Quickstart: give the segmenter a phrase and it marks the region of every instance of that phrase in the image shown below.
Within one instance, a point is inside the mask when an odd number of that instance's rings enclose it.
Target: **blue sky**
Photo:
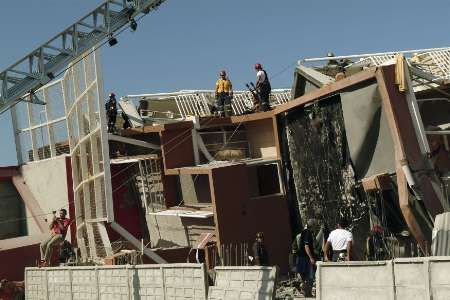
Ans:
[[[159,9],[142,19],[136,32],[127,31],[118,37],[119,44],[112,48],[102,47],[102,57],[105,91],[113,90],[118,95],[171,91],[182,89],[212,89],[219,70],[226,69],[236,89],[243,89],[245,83],[254,80],[253,63],[261,62],[272,78],[272,87],[290,87],[292,82],[293,64],[297,59],[314,56],[323,56],[330,50],[337,55],[450,46],[449,21],[450,1],[441,0],[429,1],[383,0],[371,1],[343,0],[339,1],[301,0],[272,1],[266,0],[167,0]],[[0,35],[2,41],[0,51],[0,70],[5,68],[97,6],[103,1],[57,0],[16,0],[2,2],[0,12]],[[16,160],[9,112],[0,116],[0,166],[16,164]]]

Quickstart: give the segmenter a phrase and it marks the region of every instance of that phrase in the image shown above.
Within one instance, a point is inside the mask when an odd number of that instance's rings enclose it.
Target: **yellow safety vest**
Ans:
[[[232,92],[232,85],[230,80],[228,79],[218,79],[216,82],[216,93],[226,92],[228,93]]]

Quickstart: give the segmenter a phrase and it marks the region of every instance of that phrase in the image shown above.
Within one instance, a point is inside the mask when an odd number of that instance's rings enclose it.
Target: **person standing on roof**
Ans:
[[[332,262],[341,261],[351,261],[351,252],[352,248],[353,236],[351,232],[345,229],[347,226],[347,222],[345,218],[341,218],[335,230],[331,231],[326,242],[324,251],[325,257],[325,261],[330,261],[328,256],[330,245],[331,245],[333,253],[332,258]]]
[[[312,288],[315,277],[316,263],[316,256],[314,250],[314,246],[315,240],[313,235],[315,223],[314,219],[309,219],[305,227],[302,232],[297,235],[293,245],[292,244],[293,251],[297,255],[296,262],[296,270],[299,274],[301,278],[304,283],[304,289],[305,297],[312,297]]]
[[[108,131],[109,133],[113,133],[115,129],[115,126],[117,114],[117,102],[115,96],[115,94],[111,92],[109,95],[109,99],[105,105],[106,115],[108,118]]]
[[[256,63],[254,69],[255,67],[256,75],[256,89],[259,96],[261,102],[260,104],[262,111],[266,111],[270,110],[269,98],[271,91],[271,86],[267,73],[262,67],[260,63]]]
[[[51,256],[52,248],[57,245],[63,242],[67,233],[68,228],[72,222],[70,218],[66,218],[67,213],[66,209],[61,209],[59,213],[59,217],[56,217],[56,212],[54,212],[53,218],[49,226],[50,231],[49,235],[45,240],[41,242],[40,246],[41,260],[41,265],[48,265]]]
[[[219,78],[216,82],[215,91],[216,102],[216,106],[217,112],[219,116],[224,116],[230,110],[224,108],[229,106],[233,95],[232,85],[231,81],[227,77],[225,70],[221,70],[219,74]]]

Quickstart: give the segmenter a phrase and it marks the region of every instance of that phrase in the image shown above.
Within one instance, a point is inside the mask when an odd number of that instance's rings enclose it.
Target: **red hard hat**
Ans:
[[[262,67],[260,63],[256,63],[254,67],[256,68],[254,69],[262,69]]]
[[[219,74],[221,75],[219,76],[226,76],[226,71],[225,70],[221,70]]]
[[[372,232],[377,233],[382,233],[384,231],[382,227],[378,225],[376,225],[372,227]]]

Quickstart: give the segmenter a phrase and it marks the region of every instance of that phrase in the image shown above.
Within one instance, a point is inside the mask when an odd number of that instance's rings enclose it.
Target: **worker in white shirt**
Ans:
[[[353,236],[351,232],[345,229],[347,226],[347,221],[342,217],[335,230],[331,231],[325,244],[324,250],[325,256],[325,261],[330,261],[328,256],[330,245],[331,245],[333,251],[332,260],[333,262],[340,261],[351,261],[351,252],[352,248]]]
[[[260,63],[256,63],[255,65],[256,77],[256,90],[259,95],[260,101],[261,101],[260,106],[260,107],[263,111],[267,111],[271,109],[269,102],[269,99],[271,91],[271,86],[267,73],[262,67]]]

